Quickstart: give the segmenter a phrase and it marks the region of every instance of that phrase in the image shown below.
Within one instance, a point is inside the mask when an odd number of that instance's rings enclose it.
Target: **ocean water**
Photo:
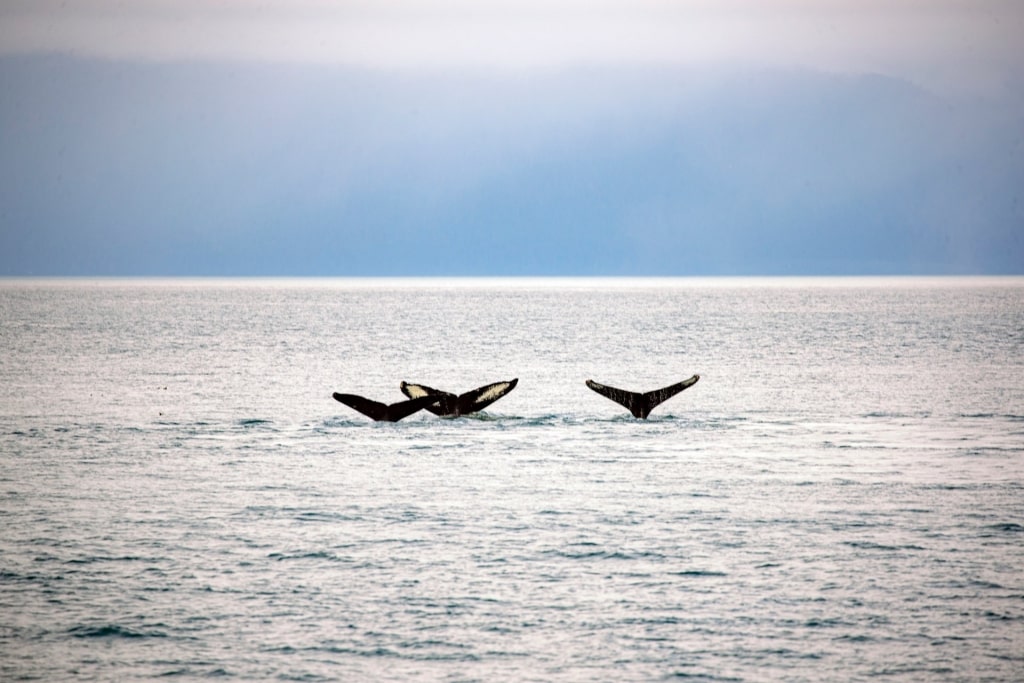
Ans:
[[[1011,681],[1024,679],[1024,279],[582,280],[14,280],[0,284],[0,680],[137,680],[150,678],[333,681],[643,681],[673,679],[700,681]],[[402,379],[456,392],[515,376],[519,387],[478,416],[444,420],[422,411],[398,423],[375,423],[331,399],[334,390],[397,402]],[[586,378],[636,391],[657,388],[698,373],[702,380],[640,421],[583,385]]]

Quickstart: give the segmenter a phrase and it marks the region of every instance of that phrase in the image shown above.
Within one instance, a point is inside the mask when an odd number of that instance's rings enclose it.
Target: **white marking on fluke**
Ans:
[[[518,378],[510,380],[497,382],[477,388],[459,395],[439,390],[423,385],[404,382],[400,384],[401,391],[409,398],[433,397],[435,401],[425,407],[428,411],[440,416],[453,417],[470,414],[481,410],[509,393],[517,384]]]

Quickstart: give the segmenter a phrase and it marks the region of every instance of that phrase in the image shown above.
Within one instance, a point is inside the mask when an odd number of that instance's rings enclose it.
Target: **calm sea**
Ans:
[[[140,280],[0,281],[0,680],[125,680],[155,677],[344,681],[624,681],[1021,680],[1024,676],[1024,279],[744,280]],[[399,423],[375,423],[331,399],[334,390],[395,402],[403,379],[457,392],[513,377],[519,387],[477,417],[444,420],[422,411]],[[635,391],[658,388],[698,372],[702,380],[640,421],[583,385],[586,378]]]

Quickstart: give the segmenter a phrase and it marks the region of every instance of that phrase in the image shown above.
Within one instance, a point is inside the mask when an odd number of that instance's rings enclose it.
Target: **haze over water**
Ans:
[[[868,680],[1016,680],[1024,670],[1024,284],[1021,278],[850,279],[579,280],[7,280],[0,288],[0,679],[134,680],[152,677],[308,680]],[[397,402],[402,379],[456,392],[515,376],[519,386],[480,416],[445,420],[422,411],[396,424],[374,423],[331,399],[334,390]],[[702,380],[640,421],[584,386],[586,379],[634,390],[655,389],[697,373]]]

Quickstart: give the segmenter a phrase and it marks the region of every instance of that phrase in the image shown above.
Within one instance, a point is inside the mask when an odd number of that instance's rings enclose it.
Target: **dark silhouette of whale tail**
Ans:
[[[482,410],[514,389],[518,382],[516,378],[508,381],[502,381],[486,385],[472,390],[459,395],[435,389],[424,385],[401,382],[400,387],[402,393],[411,399],[429,397],[435,400],[424,407],[437,416],[452,417],[470,414]]]
[[[622,405],[628,409],[635,418],[646,419],[654,408],[665,401],[695,384],[701,377],[696,374],[691,377],[678,383],[659,389],[643,393],[629,391],[600,384],[591,380],[586,380],[586,384],[589,388],[605,397]]]
[[[421,397],[395,403],[389,405],[356,395],[333,392],[333,398],[342,403],[376,421],[383,421],[396,422],[426,407],[432,403],[429,397]]]

